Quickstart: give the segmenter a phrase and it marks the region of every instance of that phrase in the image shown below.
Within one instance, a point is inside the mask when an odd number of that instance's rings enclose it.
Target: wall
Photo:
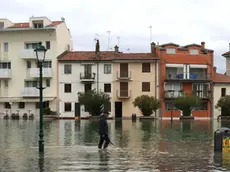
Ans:
[[[80,82],[80,73],[84,73],[84,65],[80,63],[74,62],[75,63],[67,62],[60,62],[59,65],[59,92],[60,104],[59,111],[63,117],[74,117],[74,108],[72,112],[64,112],[64,102],[72,102],[72,107],[76,101],[77,103],[78,101],[77,92],[84,92],[84,83]],[[107,61],[109,62],[101,62],[99,65],[99,89],[104,92],[104,83],[111,83],[111,90],[113,90],[112,78],[112,74],[104,74],[104,64],[111,64],[111,62]],[[96,74],[95,82],[93,83],[92,84],[92,89],[96,89],[97,87],[96,81],[97,81],[97,66],[95,62],[92,66],[92,72]],[[64,74],[64,65],[66,64],[71,64],[72,66],[72,74]],[[70,93],[64,93],[64,84],[67,83],[71,83],[72,85],[72,92]],[[88,112],[84,112],[84,107],[81,107],[81,116],[89,116]],[[112,101],[112,95],[110,92],[111,99]],[[111,70],[113,72],[112,67]],[[113,105],[112,103],[112,107],[113,109]]]
[[[221,88],[226,88],[226,95],[230,95],[230,84],[226,84],[216,83],[214,85],[214,95],[213,93],[214,99],[213,109],[214,113],[214,118],[217,118],[219,114],[220,116],[221,114],[221,113],[220,109],[216,109],[215,106],[220,98],[221,98]]]
[[[166,76],[166,69],[165,65],[168,64],[188,64],[207,65],[208,73],[210,73],[212,78],[213,78],[213,53],[209,52],[207,53],[209,54],[201,54],[201,52],[200,47],[194,46],[188,47],[188,50],[178,50],[176,46],[167,46],[164,48],[176,48],[176,53],[174,54],[168,54],[167,55],[166,50],[162,50],[156,49],[156,51],[159,56],[161,60],[160,79],[161,77],[161,97],[163,101],[164,99],[164,84]],[[208,106],[208,110],[201,110],[193,111],[193,116],[198,117],[210,117],[211,111],[211,105],[209,101]],[[165,102],[162,102],[162,117],[171,117],[171,111],[165,110]],[[181,82],[183,83],[183,89],[189,94],[192,90],[192,84],[194,83],[185,83]],[[196,49],[200,52],[199,53],[198,55],[193,55],[189,54],[189,49]],[[180,111],[173,111],[172,115],[173,117],[177,117],[181,116]]]
[[[113,102],[120,101],[122,101],[123,105],[122,110],[122,116],[125,117],[131,117],[132,113],[136,113],[138,116],[142,115],[138,108],[133,107],[133,102],[135,99],[137,97],[144,94],[145,95],[154,96],[158,97],[158,93],[159,91],[158,87],[156,88],[157,84],[158,86],[159,84],[157,80],[158,76],[158,66],[156,71],[155,69],[155,62],[153,63],[152,61],[151,66],[151,72],[149,73],[142,73],[142,63],[129,62],[129,71],[131,71],[131,80],[127,82],[129,82],[129,84],[128,89],[131,90],[131,97],[127,99],[119,99],[117,96],[117,90],[120,90],[120,81],[122,80],[117,80],[117,71],[120,71],[120,63],[113,63],[113,78],[114,82],[113,93]],[[150,82],[150,92],[142,92],[142,82]],[[114,113],[115,115],[115,107],[113,112],[112,110],[113,115]]]

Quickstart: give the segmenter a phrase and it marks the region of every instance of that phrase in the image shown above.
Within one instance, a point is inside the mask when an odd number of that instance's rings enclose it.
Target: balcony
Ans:
[[[80,73],[80,81],[83,82],[94,82],[96,77],[96,74],[94,73]]]
[[[0,79],[10,79],[12,77],[11,70],[12,69],[0,69]]]
[[[198,97],[202,99],[208,99],[212,98],[212,91],[208,90],[210,91],[199,90],[194,91],[192,93],[193,95]]]
[[[37,60],[36,55],[34,51],[34,49],[25,49],[21,50],[20,54],[20,58],[24,59],[25,60]],[[51,52],[49,51],[47,51],[46,54],[46,59],[51,59],[51,55],[50,57]]]
[[[39,97],[39,90],[35,87],[26,87],[22,89],[21,92],[21,97]]]
[[[131,90],[117,90],[117,97],[120,99],[127,99],[131,97]]]
[[[122,80],[130,80],[131,78],[131,71],[117,71],[117,79]]]
[[[192,82],[190,81],[194,82],[196,81],[203,82],[201,81],[205,82],[213,80],[212,79],[212,77],[210,73],[197,73],[199,72],[193,73],[177,73],[167,72],[166,70],[166,79],[164,80],[169,81],[183,81]]]
[[[180,97],[184,94],[184,91],[182,90],[177,91],[179,90],[166,90],[164,94],[164,98],[167,99],[172,99]]]
[[[39,72],[40,74],[39,69],[40,68],[31,68],[29,69],[28,70],[28,77],[33,78],[39,78]],[[52,78],[53,76],[53,69],[51,68],[42,68],[43,74],[43,78]]]

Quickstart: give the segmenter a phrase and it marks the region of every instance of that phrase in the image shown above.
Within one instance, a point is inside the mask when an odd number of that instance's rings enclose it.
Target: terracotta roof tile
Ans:
[[[115,54],[114,51],[101,51],[100,54],[101,60],[130,60],[134,59],[142,60],[157,59],[159,58],[150,53],[121,53]],[[94,51],[73,51],[65,53],[63,55],[59,57],[59,61],[89,61],[94,60],[94,59],[96,56]]]
[[[29,23],[28,22],[26,23],[14,23],[14,25],[7,28],[29,28]],[[63,22],[61,21],[52,21],[52,23],[51,24],[46,26],[46,27],[50,27],[55,26]]]
[[[214,73],[214,78],[213,76],[214,80],[213,78],[214,83],[230,83],[230,76],[229,76],[222,74],[218,73]]]

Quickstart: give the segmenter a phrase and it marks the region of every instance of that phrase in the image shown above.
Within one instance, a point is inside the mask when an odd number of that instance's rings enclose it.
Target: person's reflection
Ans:
[[[109,166],[108,161],[109,163],[110,156],[109,152],[106,151],[108,150],[102,150],[104,151],[100,151],[99,154],[100,161],[99,165],[99,169],[102,171],[109,171]]]
[[[39,154],[39,164],[38,164],[40,172],[44,172],[44,165],[45,159],[44,154]]]

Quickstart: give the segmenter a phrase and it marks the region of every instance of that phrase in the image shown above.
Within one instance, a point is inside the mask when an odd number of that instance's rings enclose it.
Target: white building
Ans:
[[[72,46],[71,36],[69,30],[66,25],[64,18],[60,21],[52,21],[45,17],[31,17],[27,23],[14,23],[7,19],[0,19],[0,113],[6,113],[6,109],[11,113],[15,113],[18,111],[21,116],[25,113],[29,112],[37,115],[39,106],[39,91],[37,88],[39,81],[39,69],[37,65],[34,50],[40,41],[48,49],[45,61],[43,67],[44,87],[46,87],[43,92],[44,96],[44,105],[49,107],[55,112],[58,104],[57,99],[57,56],[66,50],[71,48]]]
[[[95,52],[82,52],[67,52],[63,54],[58,57],[59,65],[59,111],[62,118],[72,118],[79,117],[84,118],[89,116],[89,114],[82,104],[81,106],[78,102],[78,92],[84,92],[90,90],[97,89],[97,82],[98,84],[98,89],[104,92],[109,94],[112,101],[112,96],[111,91],[113,90],[112,85],[112,81],[113,77],[112,72],[112,61],[110,57],[114,54],[111,52],[101,52],[100,55],[102,57],[98,65],[98,74],[97,71],[97,61],[94,60]],[[113,107],[113,105],[110,106]]]

